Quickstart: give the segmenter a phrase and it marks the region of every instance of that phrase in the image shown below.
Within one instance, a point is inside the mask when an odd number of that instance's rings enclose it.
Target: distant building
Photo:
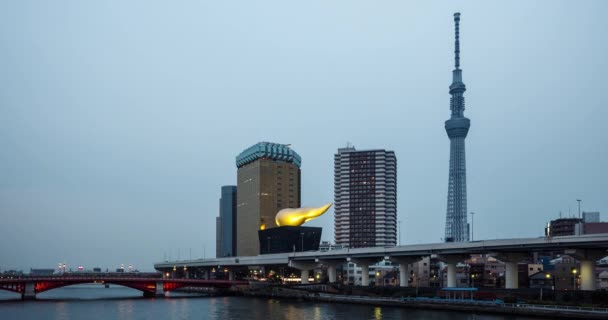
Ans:
[[[581,234],[593,234],[608,233],[608,222],[599,222],[595,223],[582,223],[578,230],[582,231]]]
[[[222,240],[221,233],[221,217],[219,216],[217,217],[216,218],[216,257],[222,257],[221,249],[222,247],[222,243],[221,238]]]
[[[539,271],[529,276],[529,287],[539,289],[539,288],[548,289],[553,289],[554,286],[553,281],[553,277],[554,276],[549,273],[543,271]]]
[[[55,269],[49,268],[47,269],[30,269],[30,275],[35,276],[49,276],[54,274],[55,273]]]
[[[335,203],[334,212],[335,243],[351,248],[364,247],[379,247],[395,246],[397,242],[397,162],[394,152],[381,149],[358,151],[353,147],[349,146],[338,149],[338,153],[334,155],[334,199]]]
[[[217,250],[219,250],[216,254],[217,257],[228,257],[236,255],[236,240],[237,236],[236,229],[236,212],[237,190],[237,186],[222,186],[221,191],[221,197],[219,201],[220,207],[220,214],[217,221],[217,230],[216,241],[218,241]]]
[[[599,223],[600,221],[600,213],[598,212],[583,212],[583,222],[586,223]]]
[[[598,289],[608,289],[608,271],[603,271],[599,274],[598,278],[599,286],[598,284]]]
[[[437,258],[433,257],[425,257],[418,261],[408,265],[408,270],[410,271],[408,281],[410,286],[427,287],[439,287],[441,282],[440,275],[440,262]]]
[[[580,265],[578,261],[572,257],[567,255],[562,255],[562,256],[551,261],[554,266],[553,275],[553,282],[555,289],[560,290],[567,290],[578,289],[579,285]]]
[[[285,208],[300,208],[301,194],[301,184],[300,175],[301,157],[287,145],[267,142],[260,142],[246,149],[236,157],[237,175],[236,232],[236,256],[251,256],[260,254],[258,230],[276,227],[275,218],[278,211]]]
[[[339,250],[343,248],[342,245],[336,244],[332,244],[328,241],[321,241],[320,245],[319,246],[319,251],[324,252],[330,251],[333,250]]]
[[[575,235],[575,228],[578,223],[582,222],[582,219],[576,218],[562,218],[550,221],[550,234],[552,237],[559,236],[570,236]]]

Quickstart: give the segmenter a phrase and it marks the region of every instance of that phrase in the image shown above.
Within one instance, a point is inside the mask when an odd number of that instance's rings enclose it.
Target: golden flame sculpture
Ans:
[[[275,221],[277,226],[299,226],[308,221],[320,216],[328,210],[332,205],[332,203],[329,203],[324,206],[316,208],[288,208],[280,210],[275,217]]]

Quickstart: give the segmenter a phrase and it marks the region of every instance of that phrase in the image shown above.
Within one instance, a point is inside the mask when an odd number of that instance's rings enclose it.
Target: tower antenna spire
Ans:
[[[455,33],[455,52],[454,50],[455,56],[455,69],[459,69],[460,65],[460,49],[459,34],[459,30],[460,14],[461,13],[458,12],[454,13]]]

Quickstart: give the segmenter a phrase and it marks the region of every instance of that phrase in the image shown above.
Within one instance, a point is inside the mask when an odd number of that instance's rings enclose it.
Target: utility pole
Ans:
[[[400,247],[401,243],[401,221],[398,221],[398,244]]]
[[[474,214],[475,214],[474,212],[470,212],[471,216],[471,241],[475,240],[474,239]]]

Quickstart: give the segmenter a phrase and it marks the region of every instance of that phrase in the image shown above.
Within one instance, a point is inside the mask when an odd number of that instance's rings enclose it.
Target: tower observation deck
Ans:
[[[460,50],[459,33],[460,13],[454,13],[455,31],[455,68],[453,71],[453,81],[449,88],[449,92],[451,96],[450,106],[451,112],[451,118],[445,122],[445,129],[450,141],[449,183],[448,187],[447,208],[445,230],[445,242],[462,242],[469,241],[469,229],[467,221],[467,203],[466,168],[465,139],[468,133],[470,126],[470,120],[464,116],[465,100],[463,95],[466,90],[465,84],[462,81],[462,71],[460,68]]]

